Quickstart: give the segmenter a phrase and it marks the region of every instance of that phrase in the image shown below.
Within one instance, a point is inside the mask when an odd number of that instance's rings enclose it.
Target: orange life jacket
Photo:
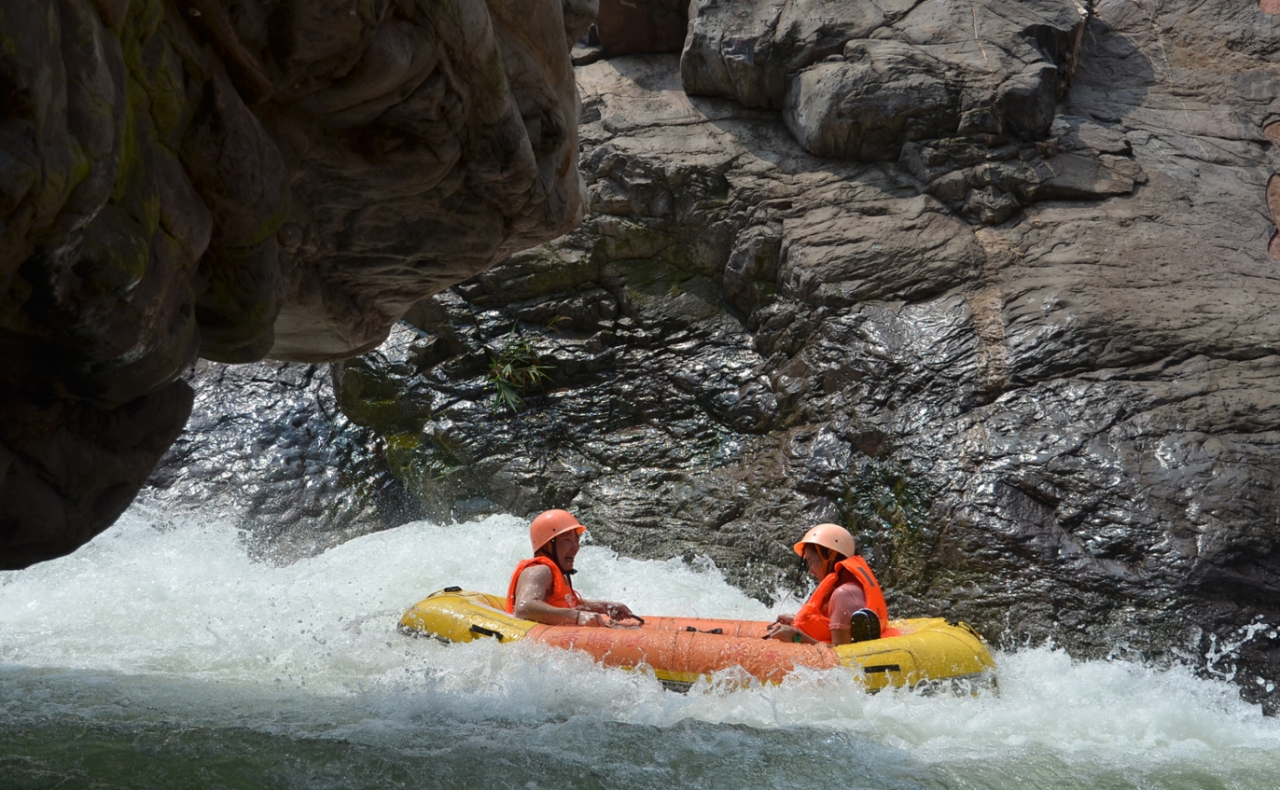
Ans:
[[[897,632],[888,628],[887,609],[882,590],[869,566],[862,557],[856,555],[839,562],[833,571],[826,576],[794,617],[793,626],[815,640],[830,643],[832,638],[829,623],[829,602],[832,595],[839,586],[851,580],[862,588],[868,608],[875,612],[880,621],[881,637],[893,635]]]
[[[511,578],[505,608],[507,613],[514,613],[515,598],[519,577],[524,570],[533,565],[540,564],[550,567],[553,577],[551,594],[544,599],[546,603],[559,608],[571,609],[577,607],[581,600],[578,594],[574,591],[561,571],[551,559],[543,556],[538,556],[531,559],[525,560],[518,564]]]

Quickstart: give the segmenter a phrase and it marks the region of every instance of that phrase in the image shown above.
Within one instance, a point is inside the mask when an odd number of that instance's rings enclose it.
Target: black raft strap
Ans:
[[[470,626],[470,632],[494,638],[501,643],[503,640],[503,635],[498,631],[474,624]]]
[[[865,674],[891,673],[897,673],[901,672],[901,667],[897,664],[887,664],[883,665],[873,665],[864,667],[863,670]]]

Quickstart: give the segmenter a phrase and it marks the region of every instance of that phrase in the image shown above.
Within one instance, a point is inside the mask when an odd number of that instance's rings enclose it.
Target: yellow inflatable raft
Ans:
[[[468,642],[478,638],[493,638],[501,642],[534,641],[588,653],[605,666],[629,668],[648,667],[667,688],[686,689],[700,678],[735,666],[761,682],[778,682],[797,667],[824,669],[843,667],[854,670],[867,688],[874,691],[890,686],[930,690],[945,689],[970,693],[995,686],[995,665],[988,649],[974,629],[964,623],[952,624],[941,618],[891,620],[894,636],[835,647],[798,644],[762,639],[768,622],[687,618],[645,618],[644,625],[634,628],[596,628],[544,625],[520,619],[504,612],[505,598],[448,587],[413,605],[400,620],[400,631],[410,635],[431,636],[446,642]]]

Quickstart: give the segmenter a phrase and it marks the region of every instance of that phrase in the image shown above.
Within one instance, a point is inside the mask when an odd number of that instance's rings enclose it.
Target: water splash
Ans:
[[[1230,682],[1236,680],[1238,673],[1236,661],[1242,648],[1259,635],[1275,640],[1278,631],[1275,625],[1267,622],[1263,616],[1256,616],[1254,622],[1237,629],[1231,636],[1220,639],[1217,634],[1208,633],[1208,643],[1203,658],[1205,673],[1210,677]],[[1274,690],[1274,683],[1270,683],[1267,692]],[[1261,682],[1268,683],[1259,678]]]

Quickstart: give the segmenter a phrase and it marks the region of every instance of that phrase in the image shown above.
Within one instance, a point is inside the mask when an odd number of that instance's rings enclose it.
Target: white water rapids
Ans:
[[[869,696],[844,672],[798,673],[779,686],[731,690],[714,684],[675,694],[646,674],[602,669],[580,654],[488,640],[458,646],[400,636],[394,627],[407,606],[448,585],[503,593],[512,567],[527,552],[526,523],[507,516],[450,526],[418,522],[350,541],[321,555],[279,567],[250,560],[236,530],[216,518],[177,517],[137,504],[116,525],[72,556],[0,575],[0,787],[377,787],[677,787],[1074,788],[1280,788],[1280,723],[1243,701],[1230,683],[1197,678],[1188,668],[1160,669],[1129,660],[1079,662],[1047,646],[998,652],[1000,694],[972,698],[889,692]],[[768,619],[772,611],[730,587],[710,564],[633,560],[588,544],[579,556],[575,585],[587,596],[625,601],[640,613]]]

